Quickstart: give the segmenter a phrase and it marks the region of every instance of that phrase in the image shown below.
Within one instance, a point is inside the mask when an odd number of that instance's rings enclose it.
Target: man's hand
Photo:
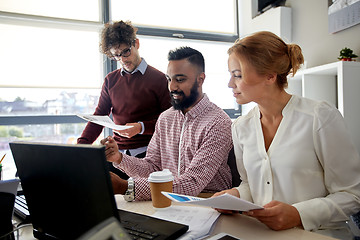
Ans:
[[[142,125],[139,123],[128,123],[124,126],[133,126],[133,127],[123,130],[113,130],[115,133],[123,137],[130,138],[138,134],[142,131]]]
[[[226,193],[227,193],[234,196],[239,197],[240,197],[238,190],[234,188],[226,190],[224,190],[220,192],[215,193],[212,197],[214,197],[222,195]],[[225,214],[229,214],[238,213],[238,211],[227,210],[221,209],[215,209],[219,212]]]
[[[295,227],[303,227],[299,213],[296,208],[288,204],[283,203],[278,201],[272,201],[265,205],[263,209],[256,210],[252,210],[247,212],[243,212],[245,215],[253,217],[257,219],[266,225],[270,228],[274,230],[283,230]]]
[[[106,146],[105,151],[107,161],[112,162],[119,164],[122,160],[122,154],[123,153],[119,152],[118,146],[114,139],[110,136],[108,136],[108,137],[101,140],[100,142],[101,144]]]
[[[112,172],[110,172],[110,173],[112,184],[114,194],[120,194],[124,195],[128,187],[128,183],[127,180],[125,180],[119,177],[119,176]]]

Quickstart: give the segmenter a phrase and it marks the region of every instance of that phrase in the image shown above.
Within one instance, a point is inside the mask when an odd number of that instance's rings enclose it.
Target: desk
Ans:
[[[211,236],[221,232],[225,232],[242,239],[243,240],[287,240],[291,239],[304,240],[335,240],[333,238],[299,229],[292,229],[280,231],[275,231],[271,230],[257,220],[247,216],[238,214],[234,215],[220,215],[217,221],[214,229],[211,234]],[[142,214],[150,215],[154,213],[155,211],[152,206],[151,201],[131,202],[126,202],[121,195],[115,195],[115,197],[118,208]],[[27,227],[20,230],[20,240],[32,240],[36,239],[32,235],[32,227]],[[183,205],[185,204],[172,203],[176,205]]]
[[[291,239],[304,240],[333,240],[334,238],[329,237],[315,233],[310,232],[300,229],[292,229],[280,231],[273,231],[263,224],[255,219],[244,215],[239,214],[233,215],[223,215],[223,214],[219,216],[214,229],[210,236],[216,235],[218,233],[225,232],[230,234],[243,240],[287,240]],[[156,213],[152,206],[151,201],[131,202],[126,202],[121,195],[116,195],[115,197],[117,205],[119,209],[123,209],[134,212],[149,215]],[[172,203],[178,205],[185,205],[178,203]]]

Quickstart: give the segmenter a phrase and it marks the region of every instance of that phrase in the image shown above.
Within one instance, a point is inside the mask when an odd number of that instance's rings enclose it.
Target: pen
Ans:
[[[6,156],[6,152],[2,158],[1,158],[0,163],[1,165],[1,163],[5,157]]]

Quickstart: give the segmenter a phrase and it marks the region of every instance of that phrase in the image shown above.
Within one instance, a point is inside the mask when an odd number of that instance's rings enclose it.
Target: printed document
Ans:
[[[163,210],[158,210],[151,216],[159,218],[188,225],[189,229],[185,235],[181,236],[178,240],[185,240],[202,239],[210,234],[215,221],[216,221],[220,214],[220,213],[213,209],[209,208],[198,207],[192,206],[172,206]]]
[[[106,116],[94,115],[82,115],[78,114],[77,116],[87,121],[93,122],[93,123],[110,128],[116,130],[124,130],[132,127],[134,126],[117,125],[111,120],[109,116],[105,115]]]
[[[255,209],[263,209],[263,207],[250,202],[231,195],[227,193],[216,197],[208,198],[202,198],[184,195],[162,191],[163,196],[164,195],[173,201],[177,202],[193,204],[199,205],[206,206],[219,209],[239,211],[247,211]]]

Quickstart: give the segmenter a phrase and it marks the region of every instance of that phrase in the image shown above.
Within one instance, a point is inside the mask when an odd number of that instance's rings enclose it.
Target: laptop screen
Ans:
[[[73,239],[77,238],[94,226],[113,216],[119,218],[113,193],[110,177],[103,146],[54,144],[23,142],[11,142],[10,146],[21,182],[24,194],[26,198],[34,229],[34,236],[41,239]]]

